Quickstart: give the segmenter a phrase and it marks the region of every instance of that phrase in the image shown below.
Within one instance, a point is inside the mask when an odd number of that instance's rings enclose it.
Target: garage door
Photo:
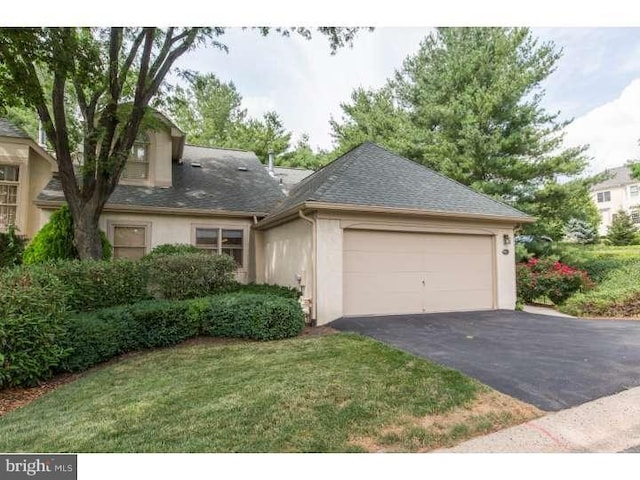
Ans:
[[[344,230],[344,276],[344,315],[399,314],[451,311],[493,309],[494,288],[493,271],[493,240],[492,236],[435,234],[356,230]]]

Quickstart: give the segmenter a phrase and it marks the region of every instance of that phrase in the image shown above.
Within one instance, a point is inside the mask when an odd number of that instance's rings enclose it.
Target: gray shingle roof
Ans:
[[[217,211],[247,212],[266,215],[273,206],[284,196],[276,180],[269,176],[264,167],[252,152],[200,147],[185,146],[183,164],[172,164],[173,186],[169,188],[126,185],[118,185],[109,200],[108,205],[195,209]],[[59,179],[53,178],[38,197],[38,201],[63,201],[64,199]],[[199,163],[201,167],[193,167],[192,163]]]
[[[371,142],[365,142],[345,154],[308,177],[292,189],[288,197],[276,207],[272,215],[303,204],[308,201],[342,204],[360,205],[454,213],[528,219],[532,218],[518,210],[484,195],[478,193],[419,164],[395,154]]]
[[[286,191],[290,191],[293,187],[309,176],[313,174],[313,170],[304,169],[300,168],[288,167],[274,166],[274,172],[277,179]]]
[[[605,170],[606,171],[602,173],[607,173],[611,174],[611,178],[597,184],[593,185],[591,189],[592,191],[601,190],[614,187],[636,183],[638,183],[638,181],[631,178],[631,173],[629,167],[625,166],[620,166],[622,167],[618,167]]]
[[[8,120],[4,118],[0,118],[0,136],[8,137],[21,138],[27,138],[27,139],[31,138],[26,132],[12,123]]]

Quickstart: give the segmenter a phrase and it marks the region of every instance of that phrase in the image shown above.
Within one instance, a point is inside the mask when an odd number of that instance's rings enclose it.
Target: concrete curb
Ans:
[[[468,441],[449,449],[440,449],[435,452],[498,453],[543,453],[590,452],[611,453],[637,449],[640,444],[640,387],[636,387],[611,396],[601,398],[570,409],[559,411],[514,427]]]

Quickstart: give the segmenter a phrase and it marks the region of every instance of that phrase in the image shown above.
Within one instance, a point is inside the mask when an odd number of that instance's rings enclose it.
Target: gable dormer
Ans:
[[[135,185],[161,187],[172,187],[172,163],[181,159],[185,140],[185,134],[165,116],[156,111],[155,115],[159,121],[157,127],[140,132],[132,150],[131,154],[120,179],[120,184],[127,185]]]

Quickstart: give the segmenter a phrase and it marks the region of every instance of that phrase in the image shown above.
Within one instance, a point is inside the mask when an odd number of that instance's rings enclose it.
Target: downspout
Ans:
[[[316,261],[317,239],[317,232],[315,219],[305,216],[302,210],[298,211],[300,218],[312,224],[312,255],[311,264],[312,272],[311,276],[313,283],[311,305],[311,323],[314,327],[317,322],[317,276]]]

